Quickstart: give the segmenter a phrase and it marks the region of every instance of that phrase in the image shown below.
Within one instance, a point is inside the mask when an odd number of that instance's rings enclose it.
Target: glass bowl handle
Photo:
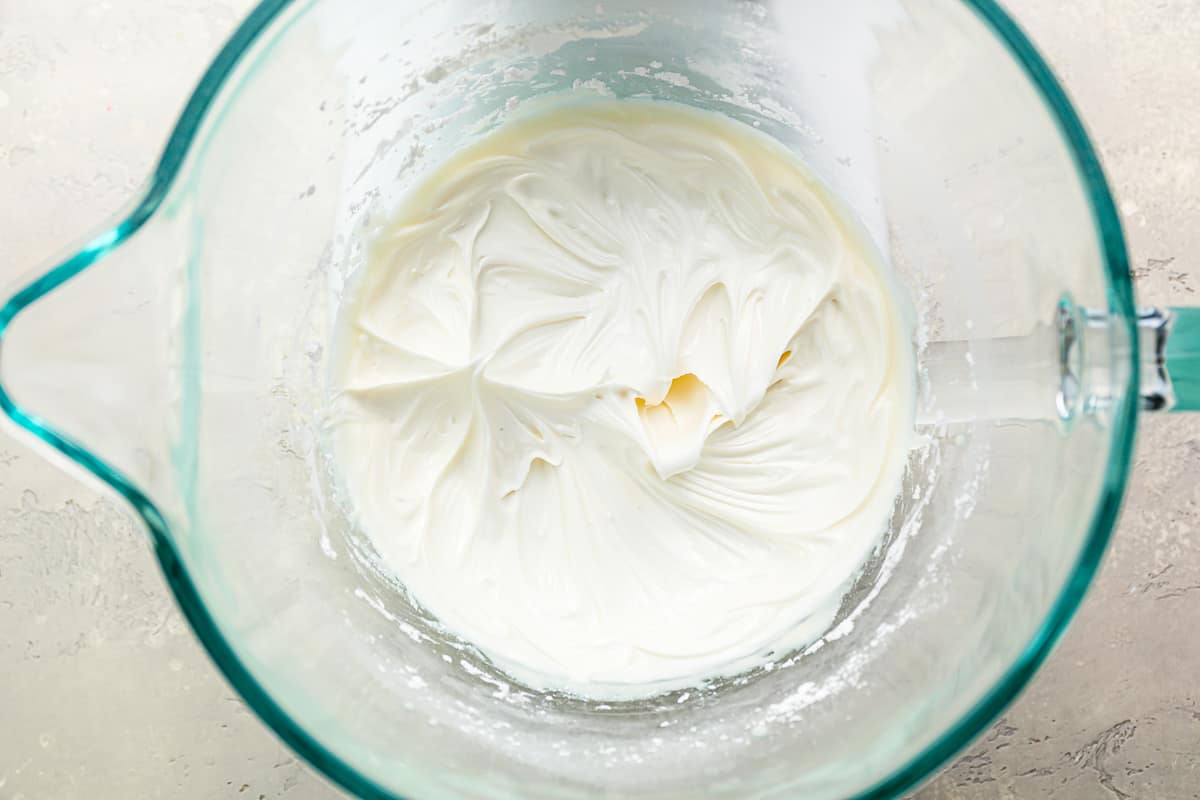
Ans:
[[[1142,409],[1152,411],[1200,411],[1200,308],[1152,308],[1140,309],[1138,319],[1141,359],[1140,393]]]
[[[1059,302],[1056,322],[1059,381],[1057,400],[1060,417],[1069,424],[1077,417],[1106,412],[1120,394],[1121,364],[1127,364],[1129,345],[1123,327],[1109,312],[1075,306],[1068,297]],[[1139,403],[1141,411],[1166,412],[1200,411],[1200,308],[1144,307],[1137,310],[1135,333],[1137,338]]]
[[[922,388],[918,397],[917,426],[930,426],[1007,419],[1057,421],[1068,428],[1081,418],[1107,416],[1128,378],[1129,352],[1128,330],[1109,311],[1080,307],[1065,296],[1058,304],[1054,318],[1022,336],[929,342],[921,351]],[[1144,411],[1200,411],[1200,308],[1149,308],[1138,311],[1136,331],[1139,360],[1139,406]]]

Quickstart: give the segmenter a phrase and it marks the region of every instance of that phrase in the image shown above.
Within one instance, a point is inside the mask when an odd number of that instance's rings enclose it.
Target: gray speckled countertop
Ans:
[[[209,662],[175,609],[142,536],[123,508],[63,474],[15,441],[0,437],[0,800],[52,798],[334,798],[341,796],[288,752],[244,707]],[[1013,798],[1181,800],[1200,797],[1200,566],[1200,419],[1198,415],[1146,419],[1141,429],[1134,480],[1106,563],[1075,622],[1045,667],[1017,703],[960,758],[913,796],[922,800]],[[183,100],[209,58],[251,3],[244,0],[0,0],[0,283],[7,283],[113,213],[145,177]],[[1142,303],[1200,305],[1200,3],[1195,0],[1009,0],[1008,5],[1064,80],[1100,147],[1124,217]]]

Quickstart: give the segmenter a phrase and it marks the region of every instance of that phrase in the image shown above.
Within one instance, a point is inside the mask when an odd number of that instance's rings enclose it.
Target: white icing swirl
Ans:
[[[496,130],[437,170],[374,241],[368,262],[340,318],[335,449],[359,521],[387,565],[423,606],[502,667],[528,683],[600,696],[648,692],[751,666],[764,652],[801,645],[827,628],[847,586],[884,531],[906,458],[913,400],[911,351],[889,286],[867,247],[805,170],[767,137],[723,118],[664,104],[614,101],[545,111]]]

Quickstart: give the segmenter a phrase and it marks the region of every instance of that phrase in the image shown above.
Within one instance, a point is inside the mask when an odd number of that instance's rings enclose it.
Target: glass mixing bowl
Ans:
[[[1059,85],[1017,27],[990,0],[865,0],[859,3],[588,0],[265,0],[219,54],[185,108],[148,186],[119,219],[16,288],[1,311],[3,410],[15,424],[125,497],[145,522],[172,591],[216,663],[266,723],[318,769],[361,797],[879,797],[901,793],[966,744],[1025,684],[1078,604],[1115,522],[1139,408],[1200,408],[1200,323],[1195,310],[1135,310],[1121,230],[1095,154]],[[469,645],[443,633],[376,564],[370,544],[355,531],[329,462],[325,422],[329,331],[347,279],[364,260],[363,239],[423,174],[457,148],[525,108],[598,95],[666,100],[715,111],[759,128],[795,151],[860,218],[911,300],[920,389],[917,445],[887,533],[826,635],[800,652],[782,652],[751,673],[639,702],[603,703],[527,690],[496,670]]]

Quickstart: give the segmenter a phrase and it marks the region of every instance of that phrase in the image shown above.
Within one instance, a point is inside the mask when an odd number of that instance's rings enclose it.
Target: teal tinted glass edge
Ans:
[[[341,761],[305,731],[275,701],[241,661],[206,608],[195,585],[181,562],[165,519],[157,507],[127,476],[72,440],[56,431],[44,420],[20,407],[0,380],[0,409],[11,422],[96,476],[126,500],[146,524],[162,572],[183,613],[216,666],[257,715],[300,757],[351,793],[367,800],[401,800]],[[0,307],[0,344],[18,313],[97,262],[136,233],[157,213],[175,182],[200,130],[222,88],[249,49],[295,0],[261,0],[233,33],[210,64],[180,114],[143,193],[113,225],[91,237],[77,251],[21,287]]]
[[[1049,66],[1020,27],[1008,15],[995,0],[964,0],[1023,68],[1050,111],[1069,150],[1088,198],[1106,272],[1109,306],[1114,324],[1122,327],[1130,352],[1124,397],[1113,411],[1110,451],[1096,508],[1074,567],[1040,627],[1014,664],[1002,675],[993,687],[953,726],[907,764],[853,800],[882,800],[896,797],[918,785],[959,752],[1003,712],[1033,677],[1075,614],[1101,562],[1117,520],[1132,459],[1137,420],[1139,388],[1139,355],[1134,297],[1125,238],[1103,168],[1079,115]]]
[[[1131,355],[1124,396],[1113,417],[1111,449],[1098,504],[1081,551],[1067,581],[1043,623],[1020,657],[978,703],[944,734],[900,769],[853,800],[892,798],[915,786],[965,746],[1013,700],[1039,667],[1076,610],[1100,562],[1117,517],[1132,455],[1138,396],[1138,358],[1133,296],[1124,237],[1100,162],[1082,124],[1061,86],[1027,37],[994,0],[963,0],[1001,41],[1025,71],[1049,108],[1068,146],[1088,196],[1105,263],[1114,322],[1124,327]],[[351,767],[313,738],[276,703],[236,654],[205,607],[174,546],[167,523],[157,508],[126,476],[16,404],[0,382],[0,409],[11,421],[100,478],[128,501],[148,526],[160,566],[184,614],[219,669],[260,718],[303,759],[345,789],[366,800],[403,800]],[[182,112],[143,195],[123,218],[90,240],[75,253],[17,291],[0,310],[0,340],[19,311],[78,274],[133,235],[157,212],[176,179],[213,102],[245,53],[295,0],[261,0],[228,40],[204,74]]]

